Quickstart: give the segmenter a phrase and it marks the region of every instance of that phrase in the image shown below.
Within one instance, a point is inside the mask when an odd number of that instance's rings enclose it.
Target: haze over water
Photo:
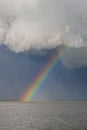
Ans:
[[[15,103],[7,102],[5,102],[0,103],[0,130],[86,130],[87,128],[87,103],[75,103],[69,102],[71,103],[61,102],[54,102],[32,103],[19,103],[13,102]]]

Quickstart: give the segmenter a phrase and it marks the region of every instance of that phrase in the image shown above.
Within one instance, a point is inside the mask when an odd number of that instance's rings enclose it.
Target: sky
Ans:
[[[0,101],[11,100],[19,101],[29,86],[34,82],[36,78],[39,74],[49,62],[53,55],[55,55],[61,48],[65,47],[67,48],[63,53],[62,57],[58,61],[56,65],[48,76],[46,80],[42,85],[42,88],[34,95],[33,99],[34,101],[65,100],[76,100],[74,101],[81,100],[79,101],[87,100],[87,93],[86,95],[87,89],[87,12],[87,1],[85,0],[28,0],[0,0]]]

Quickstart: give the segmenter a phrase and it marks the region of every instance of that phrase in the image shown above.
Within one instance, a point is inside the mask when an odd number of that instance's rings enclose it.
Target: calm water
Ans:
[[[87,104],[85,103],[0,103],[0,130],[87,130]]]

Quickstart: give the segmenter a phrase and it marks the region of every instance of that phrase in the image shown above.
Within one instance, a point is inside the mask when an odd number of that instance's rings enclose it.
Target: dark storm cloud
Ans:
[[[86,60],[83,61],[82,59],[84,59],[82,53],[83,53],[83,49],[81,49],[82,47],[86,47],[87,45],[87,1],[85,0],[75,0],[77,1],[69,0],[41,0],[18,0],[0,0],[0,44],[4,44],[8,46],[11,50],[17,53],[22,52],[24,52],[32,49],[33,48],[37,50],[46,49],[50,49],[55,48],[61,45],[65,45],[69,47],[80,48],[81,52],[80,50],[78,53],[78,49],[76,49],[75,54],[77,55],[81,55],[81,57],[80,57],[82,62],[78,62],[78,59],[75,58],[76,58],[73,52],[72,54],[74,56],[68,57],[66,59],[70,58],[68,60],[74,63],[77,60],[76,66],[75,65],[75,64],[72,65],[73,68],[80,66],[86,65]],[[69,67],[69,63],[67,59],[64,64],[65,66],[66,61]],[[68,54],[68,55],[72,55],[70,54]]]

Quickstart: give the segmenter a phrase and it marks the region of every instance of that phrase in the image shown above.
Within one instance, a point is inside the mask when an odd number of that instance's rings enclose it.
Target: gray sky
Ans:
[[[59,62],[59,64],[53,69],[52,73],[48,79],[50,79],[43,85],[49,87],[44,88],[42,92],[35,99],[64,99],[87,99],[86,92],[87,81],[86,83],[87,71],[87,0],[0,0],[0,73],[0,95],[1,95],[0,99],[18,99],[24,92],[25,88],[31,84],[40,72],[49,61],[54,53],[58,50],[63,46],[67,46],[67,48]],[[54,87],[52,87],[55,86],[55,90]],[[73,94],[71,94],[74,93],[74,97]]]

